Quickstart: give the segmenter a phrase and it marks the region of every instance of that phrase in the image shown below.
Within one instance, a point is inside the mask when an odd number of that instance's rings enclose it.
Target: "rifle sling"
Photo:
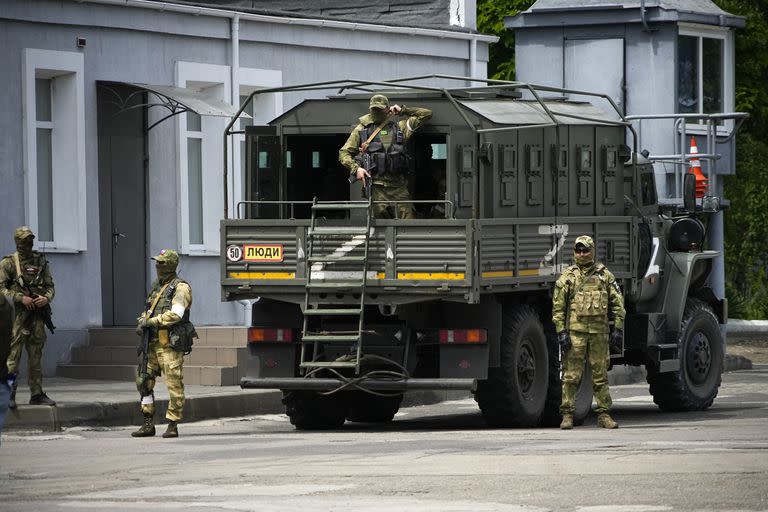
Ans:
[[[162,287],[157,294],[150,307],[147,311],[147,319],[151,316],[155,308],[161,297],[173,280],[171,280]]]
[[[15,266],[17,274],[17,278],[18,282],[22,289],[26,287],[23,280],[21,271],[20,262],[18,252],[14,252],[13,255],[13,259]]]
[[[382,124],[377,127],[368,138],[366,141],[361,144],[360,148],[361,152],[365,152],[370,143],[378,134],[389,122],[392,116],[390,115],[384,120]]]

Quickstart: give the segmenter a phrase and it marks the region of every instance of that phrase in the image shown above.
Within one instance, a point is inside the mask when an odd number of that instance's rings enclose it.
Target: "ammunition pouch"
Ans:
[[[177,352],[181,352],[185,355],[191,353],[194,338],[198,337],[193,324],[187,320],[182,320],[168,328],[169,347]]]

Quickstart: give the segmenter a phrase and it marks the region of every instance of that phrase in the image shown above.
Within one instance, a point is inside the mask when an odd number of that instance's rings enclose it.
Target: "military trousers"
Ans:
[[[43,349],[46,339],[45,326],[43,320],[33,312],[25,309],[17,310],[13,327],[9,355],[6,362],[8,373],[18,373],[18,367],[21,357],[23,348],[25,348],[28,356],[28,380],[31,396],[42,393],[42,366],[41,362]]]
[[[166,419],[177,422],[182,420],[185,398],[183,380],[183,353],[162,345],[156,340],[149,343],[147,370],[149,377],[146,384],[148,389],[151,393],[149,397],[142,397],[141,408],[143,414],[155,414],[154,393],[155,379],[162,374],[169,393],[169,401],[166,413]]]
[[[408,189],[408,181],[405,176],[401,175],[385,179],[373,179],[372,195],[374,201],[411,201],[411,197]],[[373,205],[373,214],[374,218],[384,218],[413,219],[415,215],[412,203],[408,202],[403,203],[377,204]],[[393,217],[393,210],[397,213]]]
[[[600,333],[596,334],[570,331],[572,346],[565,355],[563,365],[561,414],[573,414],[575,410],[575,397],[582,378],[585,360],[589,363],[591,369],[593,393],[597,405],[595,410],[598,414],[609,411],[612,405],[609,389],[607,374],[609,363],[608,333]]]

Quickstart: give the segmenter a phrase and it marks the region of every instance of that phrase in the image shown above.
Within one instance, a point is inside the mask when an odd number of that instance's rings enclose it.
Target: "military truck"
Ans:
[[[480,86],[464,86],[472,79],[434,76],[381,82],[339,81],[262,90],[250,95],[240,112],[258,94],[314,94],[327,89],[329,95],[304,100],[266,125],[235,129],[236,117],[229,123],[224,138],[244,133],[246,162],[245,199],[221,221],[221,284],[223,301],[253,300],[253,324],[248,331],[249,365],[241,387],[282,389],[287,414],[298,429],[338,428],[346,421],[383,422],[392,420],[408,390],[471,390],[489,426],[530,426],[557,424],[561,394],[560,356],[551,317],[551,297],[554,280],[572,260],[574,238],[585,233],[595,239],[598,258],[612,270],[624,294],[627,312],[623,351],[610,357],[613,365],[645,366],[653,400],[664,410],[706,410],[714,401],[721,381],[727,304],[707,283],[718,251],[706,249],[706,224],[718,201],[696,199],[694,174],[686,173],[684,203],[659,204],[653,165],[637,147],[635,130],[608,96],[512,82],[476,81]],[[387,95],[394,104],[431,108],[434,117],[408,141],[414,165],[408,182],[417,219],[406,220],[371,218],[372,202],[338,162],[338,152],[360,116],[366,113],[372,91]],[[584,421],[593,395],[587,367],[577,398],[576,422]],[[589,102],[563,99],[574,94],[607,104],[614,111],[606,112]],[[424,79],[461,84],[452,88],[423,85]]]

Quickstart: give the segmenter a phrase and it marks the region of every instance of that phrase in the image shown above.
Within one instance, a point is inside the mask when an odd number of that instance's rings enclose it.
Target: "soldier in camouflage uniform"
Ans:
[[[591,237],[581,236],[575,240],[574,255],[575,265],[568,267],[557,280],[553,296],[553,318],[563,359],[562,398],[560,410],[562,417],[561,429],[573,429],[574,399],[581,380],[586,358],[591,366],[593,391],[597,405],[598,423],[600,427],[612,429],[619,426],[608,414],[612,404],[607,378],[609,360],[609,310],[613,316],[615,324],[610,339],[611,349],[616,350],[623,345],[623,326],[625,315],[623,297],[613,274],[602,264],[595,261],[595,246]]]
[[[137,387],[141,395],[141,410],[144,417],[144,424],[130,435],[134,437],[146,437],[155,435],[154,419],[155,407],[153,390],[157,376],[163,375],[169,394],[169,401],[166,416],[169,422],[163,438],[178,437],[177,423],[181,421],[185,398],[183,380],[183,352],[173,345],[174,328],[189,322],[189,315],[192,302],[192,292],[189,284],[177,276],[176,271],[179,260],[178,254],[172,250],[163,250],[152,258],[156,263],[157,279],[152,284],[152,288],[147,299],[147,307],[138,319],[137,334],[143,335],[144,329],[149,329],[149,338],[147,372],[145,376],[137,374]]]
[[[374,201],[410,201],[407,173],[410,169],[412,157],[407,154],[406,145],[412,134],[432,117],[432,111],[424,108],[413,108],[397,105],[390,106],[388,98],[380,93],[370,98],[369,113],[359,118],[359,123],[352,131],[347,141],[339,152],[339,160],[349,171],[351,180],[362,180],[365,185],[367,179],[373,179],[372,195]],[[410,219],[415,217],[412,203],[397,203],[395,218]],[[373,216],[377,218],[393,218],[388,204],[379,204],[374,206]],[[372,165],[367,169],[361,165],[363,155],[367,155]],[[398,115],[408,116],[408,118],[396,122],[391,118]],[[366,145],[365,143],[380,126],[381,130]]]
[[[40,313],[54,298],[54,283],[45,257],[32,249],[35,236],[26,225],[15,229],[13,237],[18,251],[0,260],[0,293],[12,300],[15,306],[15,318],[13,326],[10,352],[7,359],[7,372],[15,376],[18,372],[18,365],[21,357],[22,347],[27,348],[29,372],[28,380],[31,396],[29,404],[54,406],[55,402],[43,392],[41,359],[46,337],[44,321]],[[9,407],[15,409],[16,382],[13,384]]]

